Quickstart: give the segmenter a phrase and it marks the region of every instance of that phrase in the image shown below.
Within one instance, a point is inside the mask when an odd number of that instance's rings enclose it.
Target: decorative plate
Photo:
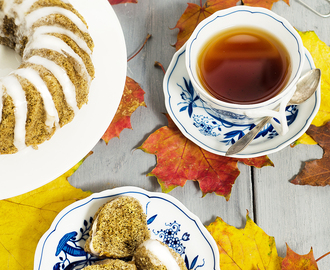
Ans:
[[[74,7],[84,16],[95,44],[93,59],[96,75],[91,86],[88,105],[84,105],[72,122],[57,131],[51,139],[39,146],[38,150],[27,148],[14,155],[0,155],[1,188],[0,193],[0,199],[11,197],[24,193],[39,187],[57,178],[71,168],[91,150],[100,139],[113,119],[122,96],[126,77],[127,58],[124,36],[118,20],[111,6],[107,0],[70,0]]]
[[[185,206],[172,196],[162,193],[149,192],[139,188],[133,187],[121,187],[94,194],[87,198],[72,204],[60,212],[53,222],[49,230],[43,235],[38,244],[35,255],[34,266],[34,270],[55,269],[53,270],[66,269],[81,269],[86,266],[91,264],[96,258],[84,252],[83,247],[88,235],[93,217],[99,207],[109,200],[119,196],[131,196],[136,198],[140,201],[147,216],[148,227],[151,233],[151,238],[160,240],[165,243],[183,257],[188,269],[211,270],[220,270],[219,252],[215,241],[198,218],[188,210]]]
[[[165,98],[165,104],[168,112],[174,122],[184,135],[203,149],[216,154],[224,156],[229,147],[256,125],[252,124],[246,125],[238,125],[218,118],[213,112],[197,95],[190,81],[185,65],[185,45],[173,56],[164,78],[163,87]],[[304,103],[298,106],[291,106],[287,108],[287,117],[289,128],[289,132],[283,136],[279,136],[272,125],[268,124],[264,128],[247,148],[232,157],[245,158],[250,158],[270,154],[279,151],[300,137],[308,128],[319,109],[320,103],[320,86],[315,94]],[[302,74],[315,67],[313,60],[309,52],[305,48],[305,55],[306,59]]]

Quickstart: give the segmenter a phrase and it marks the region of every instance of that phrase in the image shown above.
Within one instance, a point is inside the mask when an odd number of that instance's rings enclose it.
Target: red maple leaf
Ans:
[[[196,27],[201,21],[208,17],[215,12],[219,10],[235,6],[238,0],[208,0],[202,7],[202,0],[200,0],[200,5],[192,3],[188,3],[188,7],[178,21],[176,25],[173,29],[178,28],[179,32],[177,36],[177,41],[175,46],[178,51],[185,43],[189,38]]]
[[[127,128],[132,129],[130,118],[133,112],[140,106],[146,106],[144,100],[144,96],[145,92],[143,90],[139,85],[139,84],[132,79],[126,76],[126,81],[124,90],[122,98],[116,113],[110,125],[105,133],[101,138],[107,143],[114,137],[118,137],[123,129]]]
[[[128,3],[138,3],[138,1],[136,0],[108,0],[111,5],[121,4]]]
[[[147,140],[139,148],[146,152],[157,156],[157,165],[147,176],[155,176],[162,188],[162,192],[168,192],[178,186],[183,187],[187,180],[198,181],[201,190],[204,196],[208,193],[214,192],[218,195],[223,196],[229,201],[232,187],[240,172],[237,166],[237,162],[240,161],[247,165],[259,167],[268,166],[274,166],[267,156],[249,159],[238,159],[221,156],[211,153],[199,147],[184,136],[167,114],[169,124],[159,129],[149,136]]]

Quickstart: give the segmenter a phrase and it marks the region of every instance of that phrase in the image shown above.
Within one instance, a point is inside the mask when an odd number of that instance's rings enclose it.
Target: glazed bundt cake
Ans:
[[[0,43],[13,49],[22,56],[22,62],[19,68],[5,77],[0,78],[0,154],[12,154],[28,146],[35,147],[51,137],[57,129],[70,122],[83,104],[87,103],[90,84],[94,76],[94,68],[91,57],[94,45],[91,37],[88,32],[87,25],[84,19],[67,0],[0,0]]]

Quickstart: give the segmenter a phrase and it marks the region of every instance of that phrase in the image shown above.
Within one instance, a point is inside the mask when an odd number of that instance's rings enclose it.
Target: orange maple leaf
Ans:
[[[177,41],[175,46],[178,51],[185,43],[189,38],[196,27],[200,22],[211,15],[215,12],[219,10],[235,6],[238,0],[208,0],[202,7],[202,1],[200,0],[200,5],[192,3],[188,3],[188,6],[178,21],[176,25],[173,29],[179,28],[179,32],[177,36]]]
[[[282,270],[297,270],[295,269],[304,270],[317,270],[318,268],[316,261],[313,254],[313,250],[311,249],[309,253],[305,255],[300,255],[291,250],[289,246],[287,244],[287,254],[283,261],[282,262],[281,267],[282,265]]]
[[[242,0],[243,4],[248,6],[261,7],[269,9],[271,9],[274,3],[280,1],[278,0]],[[283,0],[287,5],[291,5],[289,3],[289,0]]]
[[[144,96],[145,92],[143,90],[139,85],[139,84],[132,79],[126,76],[126,81],[124,90],[122,98],[116,113],[110,125],[105,133],[102,137],[106,144],[114,137],[118,137],[123,129],[127,128],[132,129],[130,118],[134,111],[140,106],[146,107],[144,100]]]
[[[157,155],[157,166],[146,176],[155,176],[162,188],[162,192],[169,192],[178,186],[183,187],[187,180],[198,181],[201,190],[204,196],[208,193],[214,192],[218,195],[223,196],[229,201],[232,186],[240,173],[236,162],[241,161],[247,165],[259,167],[268,166],[274,166],[267,156],[250,159],[238,159],[221,156],[211,153],[201,148],[186,138],[177,127],[167,114],[169,125],[159,129],[149,136],[139,149],[151,154]]]

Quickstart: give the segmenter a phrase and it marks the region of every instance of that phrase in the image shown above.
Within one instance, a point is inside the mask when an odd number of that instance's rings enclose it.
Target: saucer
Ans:
[[[215,115],[211,109],[198,97],[190,81],[185,65],[185,58],[186,48],[184,45],[180,50],[175,53],[165,75],[163,83],[163,87],[165,98],[165,105],[170,116],[182,133],[189,139],[195,143],[200,147],[212,153],[224,156],[229,147],[256,125],[254,124],[244,124],[240,125],[223,120]],[[288,106],[286,113],[289,127],[289,131],[284,135],[280,137],[271,124],[266,125],[263,129],[249,145],[241,152],[230,157],[245,158],[251,158],[270,154],[278,151],[289,145],[305,133],[317,113],[320,106],[320,85],[315,94],[303,104],[295,106]],[[302,73],[303,74],[315,67],[312,57],[306,48],[305,51],[305,62]]]

